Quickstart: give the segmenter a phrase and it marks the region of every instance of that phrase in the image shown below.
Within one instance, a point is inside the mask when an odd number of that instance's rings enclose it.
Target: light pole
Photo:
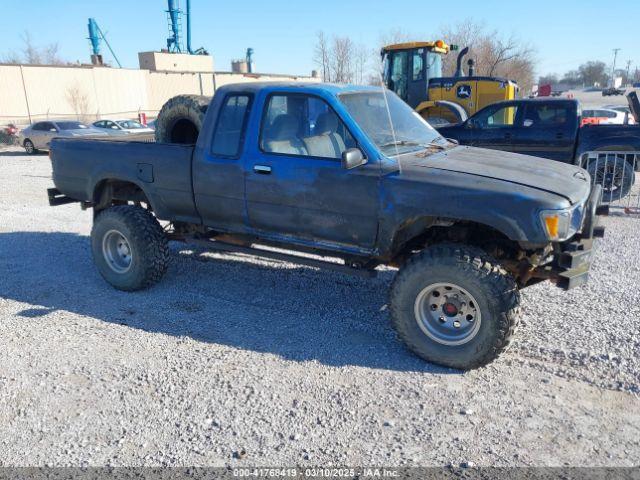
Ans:
[[[613,48],[614,56],[612,68],[610,84],[610,87],[614,87],[614,80],[616,61],[618,52],[622,49],[619,48],[615,48],[614,50]]]

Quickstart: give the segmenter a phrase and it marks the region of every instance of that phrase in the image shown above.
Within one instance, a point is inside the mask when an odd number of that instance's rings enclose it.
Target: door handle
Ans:
[[[556,139],[561,139],[565,136],[564,135],[563,133],[556,133]]]
[[[253,170],[254,168],[254,172],[259,174],[268,175],[270,174],[272,170],[270,166],[260,165],[254,165]]]

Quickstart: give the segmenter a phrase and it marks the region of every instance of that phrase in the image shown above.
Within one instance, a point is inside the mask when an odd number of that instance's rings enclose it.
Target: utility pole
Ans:
[[[632,62],[633,61],[629,60],[627,61],[626,72],[626,79],[627,83],[632,83],[630,80],[630,75],[629,77],[630,71],[630,66]]]
[[[611,85],[609,86],[614,87],[614,83],[615,69],[617,57],[618,52],[622,49],[619,48],[615,48],[614,50],[613,48],[614,56],[612,67],[611,80],[610,79]]]

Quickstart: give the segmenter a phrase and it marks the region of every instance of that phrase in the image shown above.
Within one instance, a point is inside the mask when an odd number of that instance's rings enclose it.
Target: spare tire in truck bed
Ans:
[[[166,143],[195,144],[200,130],[203,124],[207,108],[212,97],[195,95],[179,95],[172,98],[165,103],[159,113],[156,121],[155,138],[156,142]]]

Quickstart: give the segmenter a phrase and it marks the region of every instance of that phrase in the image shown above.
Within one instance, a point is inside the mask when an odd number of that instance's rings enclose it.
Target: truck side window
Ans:
[[[543,126],[550,127],[555,127],[563,125],[567,122],[567,109],[568,108],[541,104],[543,105],[528,105],[524,121],[524,127],[536,126],[539,127]]]
[[[339,159],[345,150],[356,146],[355,140],[339,117],[326,102],[317,97],[301,94],[271,95],[263,117],[260,139],[260,146],[263,151],[270,153],[335,159]]]
[[[518,106],[512,105],[507,106],[496,109],[490,109],[477,115],[474,123],[480,128],[495,128],[510,127],[514,126],[517,114]]]
[[[212,143],[211,152],[214,155],[236,158],[239,154],[242,142],[246,116],[249,110],[250,97],[245,94],[233,94],[227,96],[219,112]]]

